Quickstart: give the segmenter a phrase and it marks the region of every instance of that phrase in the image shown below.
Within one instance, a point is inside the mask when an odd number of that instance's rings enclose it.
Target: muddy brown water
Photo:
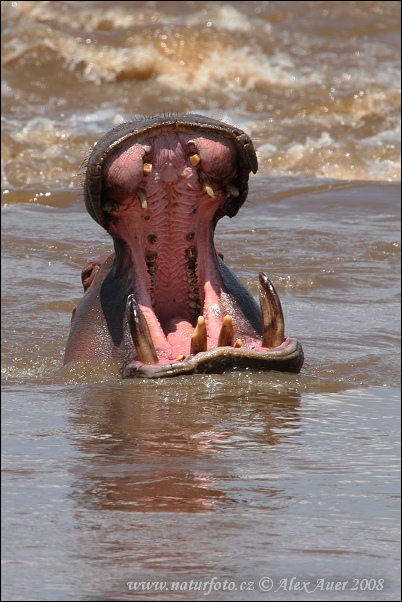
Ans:
[[[2,141],[2,263],[3,545],[2,600],[400,600],[399,416],[400,396],[400,205],[399,80],[400,2],[2,2]],[[81,163],[96,139],[125,116],[189,110],[230,121],[253,136],[260,163],[259,174],[251,177],[249,199],[237,217],[220,222],[215,242],[228,264],[257,297],[257,271],[266,270],[281,296],[287,332],[302,341],[307,361],[299,375],[253,372],[183,377],[156,381],[122,380],[111,362],[61,368],[71,311],[81,295],[80,272],[86,260],[112,250],[108,235],[85,213],[80,192]]]

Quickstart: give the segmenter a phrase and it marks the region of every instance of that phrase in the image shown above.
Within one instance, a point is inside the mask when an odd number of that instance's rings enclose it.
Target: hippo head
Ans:
[[[255,151],[249,136],[238,128],[200,115],[186,114],[141,118],[115,127],[96,144],[87,162],[84,192],[87,211],[113,237],[115,253],[103,262],[92,262],[97,274],[85,270],[87,289],[75,315],[66,351],[65,362],[96,357],[114,357],[120,362],[123,377],[139,376],[153,378],[195,373],[220,373],[235,369],[274,370],[298,372],[303,364],[303,351],[297,340],[284,336],[284,321],[280,301],[271,282],[263,272],[259,273],[260,305],[225,264],[214,247],[214,232],[218,220],[224,216],[234,217],[247,198],[249,173],[256,173],[258,166]]]

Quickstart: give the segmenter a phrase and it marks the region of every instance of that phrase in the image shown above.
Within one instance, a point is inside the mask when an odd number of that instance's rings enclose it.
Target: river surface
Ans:
[[[400,2],[74,2],[2,2],[2,269],[3,541],[2,600],[400,600],[400,127]],[[110,128],[135,114],[191,111],[223,119],[249,132],[255,143],[261,169],[250,180],[250,197],[237,217],[220,221],[215,240],[228,265],[257,297],[257,273],[263,269],[275,283],[284,308],[286,332],[303,343],[306,360],[300,375],[254,372],[190,376],[155,381],[123,380],[112,361],[61,367],[72,310],[81,297],[80,271],[86,260],[112,251],[111,239],[86,213],[81,196],[82,163],[94,143]]]

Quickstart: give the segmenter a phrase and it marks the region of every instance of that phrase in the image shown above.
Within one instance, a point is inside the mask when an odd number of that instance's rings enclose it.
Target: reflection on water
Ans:
[[[260,453],[260,446],[275,446],[284,438],[295,435],[299,427],[299,413],[300,395],[295,391],[271,391],[268,404],[266,398],[258,402],[258,395],[252,400],[255,383],[249,376],[235,375],[232,379],[232,394],[228,394],[225,384],[229,381],[216,378],[182,378],[179,383],[150,386],[145,383],[130,383],[105,395],[105,387],[92,389],[81,398],[81,404],[72,417],[73,428],[79,425],[81,435],[74,439],[74,443],[87,457],[74,481],[75,496],[79,495],[81,504],[98,506],[102,509],[135,511],[202,512],[238,502],[217,487],[216,473],[220,474],[222,457],[227,455],[232,447]],[[269,493],[274,499],[278,492],[275,487]]]
[[[334,393],[298,392],[297,383],[288,381],[286,375],[231,375],[182,378],[164,383],[125,382],[117,384],[57,385],[6,386],[3,408],[5,444],[8,450],[3,477],[3,535],[7,543],[3,587],[13,598],[54,599],[63,591],[72,599],[126,599],[128,581],[171,579],[256,579],[268,575],[277,580],[298,575],[305,579],[350,579],[367,574],[387,581],[383,593],[360,591],[352,595],[359,600],[397,599],[398,586],[395,559],[399,548],[398,427],[397,422],[398,392],[385,388],[363,388]],[[311,597],[300,595],[298,599],[337,600],[335,591]],[[249,599],[266,600],[266,593],[258,590]],[[225,592],[216,592],[219,600],[237,599]],[[280,591],[274,599],[287,600],[290,592]],[[144,599],[167,599],[147,592]]]

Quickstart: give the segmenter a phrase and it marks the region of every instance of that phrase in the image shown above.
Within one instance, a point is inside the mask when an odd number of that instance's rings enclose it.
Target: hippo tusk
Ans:
[[[262,346],[265,348],[275,348],[282,344],[284,340],[284,318],[280,300],[272,283],[262,271],[259,275],[260,287],[260,303],[263,320],[263,331]]]

